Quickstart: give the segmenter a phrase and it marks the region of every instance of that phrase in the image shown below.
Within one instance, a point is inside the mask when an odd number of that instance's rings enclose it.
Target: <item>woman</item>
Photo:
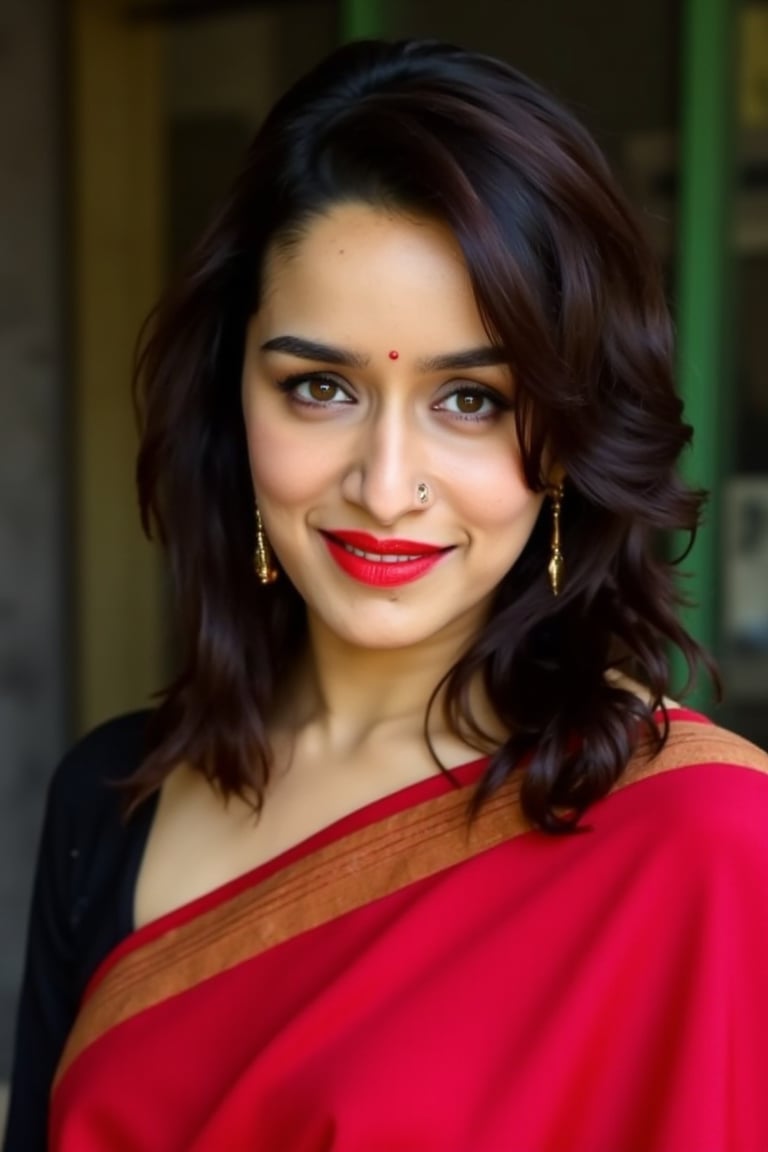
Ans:
[[[186,648],[183,671],[154,713],[120,718],[91,735],[64,761],[52,785],[33,908],[7,1150],[49,1147],[59,1152],[192,1150],[526,1152],[761,1152],[768,1148],[768,836],[768,760],[759,750],[667,700],[670,645],[693,666],[701,653],[676,618],[677,592],[659,540],[666,530],[695,531],[702,499],[676,476],[677,459],[691,438],[671,379],[671,331],[654,262],[593,141],[555,101],[505,64],[443,45],[362,43],[342,48],[282,98],[257,136],[240,177],[179,285],[156,313],[137,365],[143,436],[137,477],[145,527],[156,524],[170,556]]]

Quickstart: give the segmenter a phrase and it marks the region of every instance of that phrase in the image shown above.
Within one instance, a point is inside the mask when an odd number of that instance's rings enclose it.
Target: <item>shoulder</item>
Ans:
[[[55,826],[79,826],[96,821],[108,813],[119,814],[124,793],[120,787],[139,767],[147,751],[148,722],[152,713],[147,710],[122,715],[103,723],[88,733],[70,748],[54,771],[48,788],[47,821]]]
[[[689,710],[675,709],[669,712],[668,730],[663,747],[653,756],[645,745],[641,744],[628,766],[623,782],[629,785],[642,779],[667,773],[678,769],[709,765],[721,765],[756,772],[764,776],[768,775],[768,753],[736,733],[715,724],[701,714]]]
[[[716,725],[696,713],[680,711],[670,714],[669,732],[663,748],[653,757],[641,747],[631,761],[619,787],[631,809],[646,813],[657,832],[665,828],[681,847],[690,849],[692,856],[712,861],[738,857],[759,863],[768,881],[768,754],[739,735]]]
[[[151,809],[145,808],[143,818],[124,820],[124,791],[120,786],[138,767],[144,757],[150,712],[122,715],[94,729],[70,748],[52,775],[38,851],[35,884],[29,926],[26,971],[20,1021],[30,1041],[22,1061],[38,1059],[35,1036],[48,1037],[52,1056],[56,1058],[73,1018],[77,1002],[93,969],[108,951],[131,928],[130,864],[141,844]]]
[[[130,776],[139,766],[146,752],[148,723],[152,713],[148,710],[125,714],[106,721],[89,732],[70,748],[61,761],[52,778],[52,785],[55,791],[82,793],[99,784],[116,784]]]
[[[149,710],[117,716],[93,729],[68,751],[51,778],[40,852],[41,867],[52,877],[58,911],[72,930],[78,929],[81,939],[78,954],[86,967],[91,951],[106,933],[113,933],[114,920],[128,924],[131,916],[124,905],[126,865],[143,843],[154,806],[148,802],[126,819],[126,791],[122,786],[139,767],[148,749],[149,722],[152,714]]]

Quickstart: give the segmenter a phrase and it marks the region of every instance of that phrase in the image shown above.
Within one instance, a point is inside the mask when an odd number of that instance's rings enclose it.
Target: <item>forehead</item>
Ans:
[[[458,328],[456,339],[480,342],[487,340],[463,255],[456,239],[445,224],[425,216],[416,216],[359,203],[343,203],[314,218],[286,242],[274,244],[265,261],[259,316],[271,328],[298,324],[321,325],[326,336],[329,325],[342,339],[345,329],[375,329],[375,324],[387,326],[380,336],[391,343],[401,330],[403,338],[420,326],[426,339],[430,329],[444,342],[447,329]]]
[[[362,247],[396,246],[402,240],[408,248],[414,249],[439,247],[463,268],[464,262],[460,247],[448,226],[436,218],[424,214],[354,200],[339,202],[309,216],[286,235],[278,237],[268,251],[267,270],[274,273],[289,262],[309,260],[316,256],[327,258],[333,255],[342,258],[352,255]]]

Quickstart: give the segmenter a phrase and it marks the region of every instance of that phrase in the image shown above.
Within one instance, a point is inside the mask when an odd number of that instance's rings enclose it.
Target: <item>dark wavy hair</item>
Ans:
[[[304,604],[287,578],[263,588],[253,574],[254,514],[240,394],[245,329],[259,302],[266,250],[290,239],[331,206],[348,200],[424,214],[446,223],[461,246],[482,317],[492,339],[506,349],[518,388],[516,414],[524,474],[532,491],[545,488],[545,459],[556,458],[567,474],[561,533],[568,577],[558,599],[547,586],[548,518],[544,510],[521,556],[499,584],[488,623],[444,680],[447,719],[479,750],[489,745],[469,706],[470,686],[479,676],[509,739],[494,751],[473,803],[474,811],[515,769],[521,769],[521,802],[531,823],[551,832],[574,828],[587,807],[616,784],[642,733],[660,748],[669,728],[652,717],[670,683],[669,649],[680,649],[691,674],[699,658],[712,665],[677,619],[681,598],[661,539],[670,529],[694,535],[704,495],[688,489],[675,472],[679,455],[692,438],[672,378],[672,331],[656,260],[591,136],[553,97],[504,62],[438,42],[363,42],[343,46],[296,84],[274,107],[252,143],[241,172],[178,282],[152,314],[139,342],[135,391],[142,429],[137,482],[144,529],[155,527],[168,550],[185,646],[182,669],[152,716],[151,752],[132,782],[134,804],[154,790],[181,759],[203,771],[223,792],[261,801],[270,770],[268,722],[277,686],[305,640]],[[610,668],[634,675],[650,690],[646,701],[605,676]]]

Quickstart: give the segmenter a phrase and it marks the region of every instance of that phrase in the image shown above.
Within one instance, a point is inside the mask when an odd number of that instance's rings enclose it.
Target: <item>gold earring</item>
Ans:
[[[552,529],[550,545],[550,556],[547,568],[550,586],[553,594],[556,598],[561,591],[565,569],[565,562],[561,549],[560,526],[560,520],[564,486],[561,480],[549,488],[549,493],[552,505]]]
[[[256,505],[255,514],[256,533],[254,555],[254,569],[260,584],[267,585],[274,583],[278,577],[278,570],[274,567],[272,550],[265,533],[259,508]]]

